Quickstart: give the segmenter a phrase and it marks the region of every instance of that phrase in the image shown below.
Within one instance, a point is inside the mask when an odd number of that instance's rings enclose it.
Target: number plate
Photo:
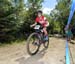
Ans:
[[[33,28],[36,29],[40,29],[40,25],[37,25]]]

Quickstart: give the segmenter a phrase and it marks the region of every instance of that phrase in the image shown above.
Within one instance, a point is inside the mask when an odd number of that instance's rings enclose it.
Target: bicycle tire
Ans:
[[[44,42],[44,44],[43,44],[45,48],[48,48],[49,44],[49,35],[48,37],[48,41]]]
[[[27,51],[29,55],[34,55],[38,52],[40,47],[40,43],[39,44],[37,47],[36,51],[34,52],[30,51],[30,46],[29,48],[30,40],[32,37],[32,36],[36,35],[39,41],[40,42],[40,40],[37,34],[39,33],[33,33],[28,37],[27,42]]]

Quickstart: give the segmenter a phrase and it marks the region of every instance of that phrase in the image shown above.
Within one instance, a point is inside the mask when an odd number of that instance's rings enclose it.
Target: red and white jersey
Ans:
[[[46,26],[48,22],[46,18],[47,17],[42,16],[41,17],[37,17],[35,20],[36,23],[40,23],[44,28]]]

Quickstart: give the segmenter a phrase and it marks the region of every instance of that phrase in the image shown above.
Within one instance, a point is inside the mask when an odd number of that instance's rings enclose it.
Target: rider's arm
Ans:
[[[49,25],[49,23],[46,17],[44,17],[44,19],[46,22],[46,27],[50,26]]]
[[[36,21],[35,23],[30,26],[31,27],[35,27],[33,26],[37,25]]]

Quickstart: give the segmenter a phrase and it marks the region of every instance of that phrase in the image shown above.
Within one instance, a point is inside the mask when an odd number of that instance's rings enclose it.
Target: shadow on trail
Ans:
[[[41,50],[38,54],[37,52],[37,54],[26,59],[24,58],[26,57],[22,57],[16,60],[17,62],[18,60],[19,64],[46,64],[42,61],[39,61],[42,59],[46,52],[46,49]]]
[[[69,43],[75,45],[75,42],[72,41]]]

